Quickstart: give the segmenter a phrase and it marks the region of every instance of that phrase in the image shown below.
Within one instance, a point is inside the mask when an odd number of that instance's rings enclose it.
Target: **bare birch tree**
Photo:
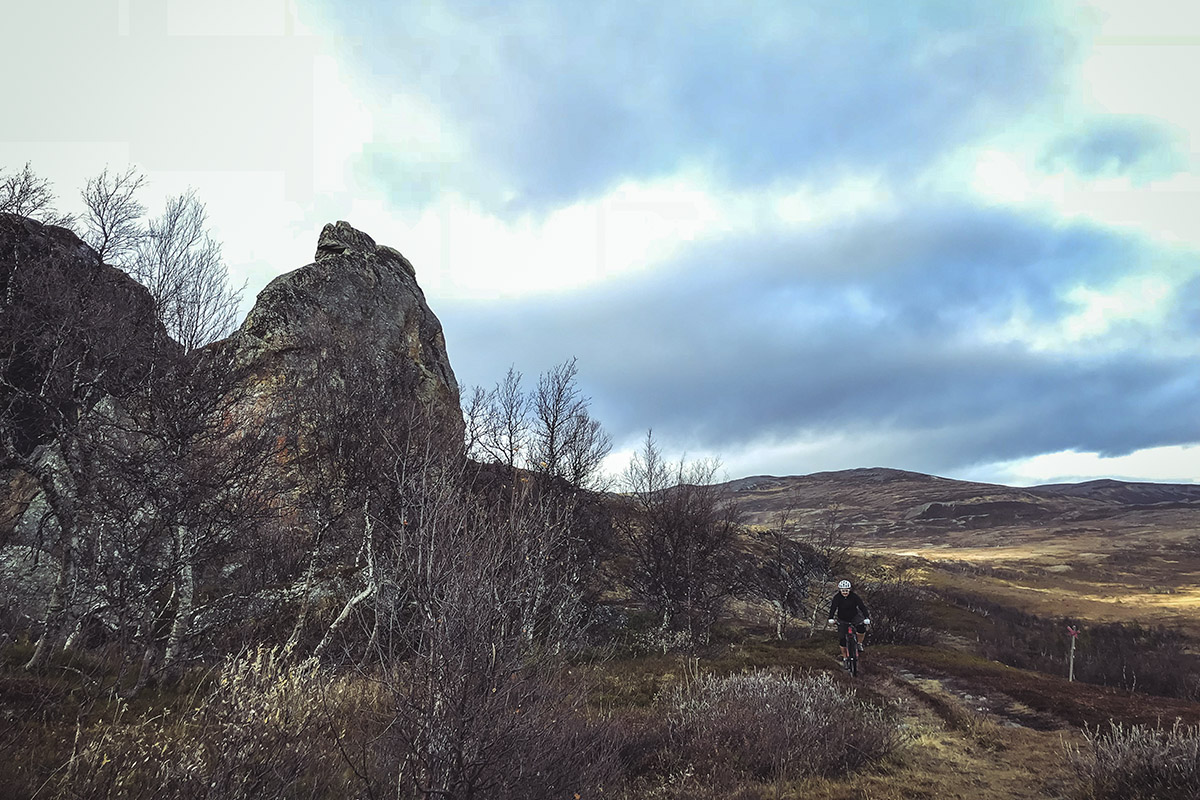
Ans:
[[[51,510],[52,525],[41,526],[52,538],[37,545],[58,563],[58,579],[50,597],[30,668],[40,668],[68,633],[86,575],[81,572],[89,539],[96,535],[91,515],[82,504],[98,467],[91,450],[89,429],[104,428],[111,417],[109,399],[129,397],[146,383],[152,351],[166,341],[156,331],[152,306],[127,278],[103,267],[81,248],[64,247],[61,235],[48,229],[43,235],[26,236],[0,257],[0,274],[5,288],[0,326],[0,453],[5,465],[18,468],[35,478]]]
[[[521,386],[522,374],[511,365],[505,376],[490,393],[490,411],[482,446],[486,453],[496,462],[504,466],[511,472],[520,464],[525,454],[530,435],[529,424],[529,399],[524,393]]]
[[[207,210],[194,191],[170,198],[162,215],[150,221],[146,235],[139,239],[130,269],[131,274],[150,291],[161,319],[169,332],[188,352],[228,335],[236,325],[242,290],[231,285],[227,268],[223,262],[220,244],[212,238],[207,228]]]
[[[57,211],[56,206],[57,199],[49,181],[37,175],[33,170],[30,162],[26,162],[20,171],[13,173],[0,172],[0,213],[11,213],[34,219],[45,224],[69,227],[74,223],[74,217]]]
[[[760,562],[753,566],[747,580],[752,596],[767,602],[772,608],[776,639],[783,640],[789,618],[800,617],[804,612],[817,569],[815,554],[809,546],[795,540],[792,535],[793,508],[789,507],[778,514],[776,524],[761,535],[766,541],[767,549]],[[819,597],[814,603],[814,608],[820,604]]]
[[[145,291],[120,271],[103,265],[68,233],[48,228],[40,235],[10,220],[0,235],[18,232],[0,256],[0,281],[4,286],[0,331],[0,464],[22,470],[36,480],[47,509],[33,546],[56,566],[57,578],[49,593],[29,668],[42,668],[59,647],[81,643],[93,622],[103,628],[125,663],[136,658],[142,662],[133,688],[183,659],[195,636],[232,612],[209,594],[215,573],[231,586],[228,556],[238,534],[255,521],[259,504],[254,498],[265,456],[256,429],[242,425],[233,412],[238,376],[225,351],[195,351],[189,356],[167,336]]]
[[[80,194],[86,210],[80,221],[83,231],[82,237],[98,254],[102,262],[119,266],[127,267],[146,231],[143,220],[147,209],[136,199],[136,194],[145,185],[145,177],[133,166],[122,172],[111,172],[106,167],[100,174],[88,180]]]
[[[600,466],[611,450],[611,439],[588,413],[589,399],[583,395],[577,383],[577,360],[573,358],[542,374],[531,400],[533,424],[529,458],[531,470],[580,488],[599,488],[601,480]]]
[[[628,578],[630,590],[660,616],[662,630],[682,630],[701,640],[737,586],[736,562],[733,557],[740,513],[735,504],[714,483],[720,463],[710,460],[667,462],[652,434],[648,432],[642,447],[633,457],[622,482],[628,501],[627,513],[620,520],[631,551],[634,567]]]
[[[824,619],[827,603],[821,592],[831,590],[834,578],[840,575],[847,567],[850,548],[852,543],[848,531],[842,506],[837,503],[832,503],[820,512],[815,524],[810,527],[804,538],[813,551],[812,566],[813,577],[812,590],[819,594],[812,602],[809,636],[815,635],[819,621]]]
[[[511,473],[523,469],[571,489],[600,490],[606,483],[601,471],[604,460],[611,451],[611,438],[589,411],[589,400],[578,387],[576,359],[555,366],[541,375],[536,388],[529,394],[522,389],[522,373],[511,367],[493,389],[487,392],[478,389],[464,411],[470,447],[467,452],[487,462],[502,465]]]
[[[411,500],[406,518],[385,537],[391,547],[388,603],[379,607],[391,645],[379,659],[384,684],[394,697],[395,720],[388,726],[392,749],[399,759],[396,791],[402,797],[549,797],[575,785],[611,757],[611,750],[581,719],[581,696],[559,681],[562,666],[581,642],[583,610],[578,593],[558,566],[573,546],[571,499],[525,482],[515,497],[479,495],[465,485],[454,462],[430,453],[410,464],[403,494]]]

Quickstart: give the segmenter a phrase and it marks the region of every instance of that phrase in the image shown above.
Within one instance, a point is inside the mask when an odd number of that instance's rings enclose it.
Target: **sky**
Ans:
[[[671,458],[718,457],[728,478],[880,466],[1013,485],[1108,478],[1200,483],[1200,5],[1190,0],[873,1],[793,0],[718,2],[387,0],[5,0],[0,67],[9,77],[0,125],[0,168],[32,167],[55,184],[63,210],[78,210],[77,190],[102,169],[136,165],[149,179],[143,199],[151,209],[190,186],[204,200],[234,281],[246,285],[246,311],[271,278],[311,262],[321,226],[342,219],[407,255],[445,332],[451,362],[462,387],[492,386],[513,366],[531,388],[540,373],[573,357],[592,411],[615,441],[609,468],[616,473],[649,429]]]

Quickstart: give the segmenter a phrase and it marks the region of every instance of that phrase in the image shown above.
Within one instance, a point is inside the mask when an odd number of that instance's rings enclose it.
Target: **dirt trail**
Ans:
[[[888,663],[867,663],[857,679],[843,678],[863,694],[896,707],[906,739],[901,754],[882,768],[835,782],[815,781],[800,787],[794,796],[822,800],[1040,800],[1068,800],[1072,778],[1065,755],[1065,746],[1083,741],[1078,730],[1062,720],[1024,708],[1016,701],[993,691],[990,695],[965,691],[957,681]]]
[[[971,692],[955,681],[903,671],[893,671],[875,679],[880,690],[893,692],[917,735],[913,749],[918,751],[914,759],[923,772],[928,772],[939,797],[986,798],[1066,798],[1065,788],[1070,778],[1065,761],[1065,745],[1082,741],[1079,732],[1059,719],[1027,708],[1009,697],[996,692]],[[910,797],[923,797],[921,785],[912,785]]]

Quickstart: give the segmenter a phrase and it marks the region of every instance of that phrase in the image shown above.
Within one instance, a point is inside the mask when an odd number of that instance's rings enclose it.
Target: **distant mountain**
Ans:
[[[1066,530],[1077,530],[1081,524],[1106,527],[1119,517],[1132,524],[1134,513],[1171,512],[1188,516],[1178,522],[1186,527],[1200,522],[1200,485],[1133,483],[1110,480],[1022,488],[958,480],[886,468],[864,468],[787,477],[751,476],[726,483],[743,510],[748,524],[775,527],[787,513],[789,529],[813,529],[834,520],[865,538],[930,537],[946,531],[1010,528],[1037,530],[1051,536]]]
[[[1076,483],[1049,484],[1031,487],[1031,492],[1085,498],[1127,505],[1155,505],[1165,503],[1200,503],[1200,484],[1170,484],[1143,482],[1128,482],[1106,479]]]

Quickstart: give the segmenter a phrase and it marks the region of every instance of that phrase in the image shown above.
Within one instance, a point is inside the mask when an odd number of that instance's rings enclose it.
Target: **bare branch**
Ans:
[[[221,247],[208,233],[206,208],[191,190],[169,200],[163,214],[150,222],[148,233],[139,240],[130,273],[146,286],[154,299],[163,323],[174,338],[190,351],[227,336],[235,327],[243,288],[234,289],[230,284],[228,271],[222,260]]]
[[[133,257],[140,241],[147,234],[141,220],[147,210],[134,196],[145,183],[145,176],[132,166],[122,173],[110,173],[107,167],[98,175],[90,179],[80,194],[87,210],[82,218],[83,238],[98,254],[103,262],[125,267],[128,260]]]
[[[26,162],[21,171],[10,174],[0,173],[0,212],[13,213],[48,224],[69,227],[74,223],[74,217],[57,211],[55,204],[57,199],[48,180],[40,177],[33,171],[30,162]]]

